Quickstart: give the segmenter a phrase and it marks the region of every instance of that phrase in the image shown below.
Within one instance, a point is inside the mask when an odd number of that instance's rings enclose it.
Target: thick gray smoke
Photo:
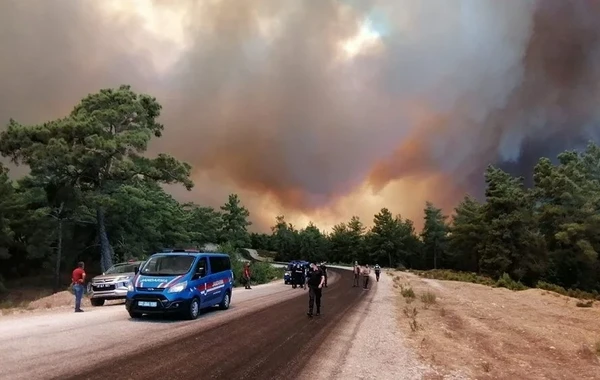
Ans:
[[[418,218],[424,198],[450,208],[466,191],[477,193],[482,187],[482,169],[489,163],[500,163],[516,173],[525,175],[539,157],[577,146],[598,136],[598,47],[600,6],[592,0],[556,0],[524,1],[462,0],[442,9],[436,0],[332,0],[304,1],[280,0],[132,1],[120,11],[108,11],[111,2],[5,0],[0,3],[0,86],[0,121],[12,117],[23,122],[38,122],[66,114],[79,98],[98,89],[128,83],[138,91],[153,93],[164,106],[165,137],[154,144],[153,151],[166,151],[194,165],[197,188],[191,198],[199,202],[222,203],[226,191],[242,191],[256,215],[269,203],[271,212],[282,210],[302,212],[327,220],[328,211],[336,216],[366,215],[383,206],[395,207],[406,216]],[[341,212],[336,204],[368,185],[377,191],[400,180],[406,192],[366,205],[358,198]],[[163,18],[153,34],[148,27],[148,15],[184,15],[178,19]],[[445,182],[444,191],[407,185],[423,183],[434,177]],[[182,24],[180,42],[165,36]],[[354,37],[362,30],[362,44]],[[155,9],[143,11],[139,4]]]

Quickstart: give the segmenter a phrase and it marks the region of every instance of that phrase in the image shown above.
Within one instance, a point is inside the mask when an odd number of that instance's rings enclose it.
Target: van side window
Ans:
[[[207,259],[204,257],[203,257],[199,259],[194,273],[198,273],[202,270],[200,269],[204,269],[205,276],[207,273]]]
[[[223,272],[231,269],[231,264],[229,258],[225,257],[210,257],[210,261],[212,272],[213,274]]]

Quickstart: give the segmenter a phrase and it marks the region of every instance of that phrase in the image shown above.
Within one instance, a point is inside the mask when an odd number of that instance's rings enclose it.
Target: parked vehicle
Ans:
[[[296,266],[302,273],[299,277],[298,281],[303,283],[305,276],[310,264],[306,261],[300,260],[294,260],[289,262],[284,273],[284,284],[289,285],[287,284],[292,284],[292,267]],[[295,284],[298,285],[300,284]]]
[[[133,282],[129,284],[126,301],[126,308],[132,318],[139,318],[146,314],[158,314],[173,313],[178,314],[188,319],[196,319],[202,310],[217,305],[223,310],[228,309],[230,305],[233,285],[233,274],[229,255],[217,253],[206,253],[195,251],[174,250],[168,253],[158,253],[151,256],[135,277]]]
[[[106,300],[112,300],[125,299],[128,291],[128,286],[141,267],[143,261],[130,260],[130,261],[116,264],[111,267],[101,275],[94,277],[88,284],[88,293],[92,306],[103,306]]]

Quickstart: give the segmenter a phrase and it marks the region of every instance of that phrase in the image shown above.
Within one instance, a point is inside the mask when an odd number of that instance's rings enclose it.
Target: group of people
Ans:
[[[370,281],[371,268],[367,263],[362,269],[356,260],[353,268],[354,278],[353,287],[358,287],[360,282],[360,276],[363,275],[363,288],[368,290],[369,279]],[[381,268],[378,263],[373,267],[376,277],[376,281],[379,282]]]
[[[308,290],[309,298],[309,306],[307,314],[310,317],[321,315],[321,307],[322,289],[327,286],[327,267],[325,262],[317,263],[313,262],[307,269],[300,265],[292,267],[292,284],[294,288],[298,285]],[[84,292],[84,285],[86,274],[84,268],[84,263],[80,262],[72,274],[72,285],[75,295],[75,312],[82,312],[81,306],[81,302]],[[354,278],[353,287],[358,287],[361,274],[364,280],[363,285],[363,289],[368,289],[369,280],[371,272],[371,269],[368,264],[362,267],[356,261],[353,268]],[[251,289],[251,280],[252,276],[249,262],[244,264],[242,275],[242,281],[246,289]],[[375,272],[377,282],[379,282],[381,268],[377,263],[373,268]]]
[[[327,269],[324,262],[319,265],[315,263],[311,263],[309,271],[306,275],[306,279],[304,289],[308,286],[309,292],[309,308],[307,314],[309,317],[313,317],[314,306],[316,306],[316,316],[321,315],[321,308],[322,288],[327,286]],[[364,280],[363,285],[363,289],[368,289],[369,282],[371,271],[371,267],[367,264],[362,268],[356,261],[353,268],[354,278],[353,287],[359,287],[360,277],[362,275]],[[373,268],[375,273],[376,281],[379,282],[381,270],[381,268],[378,263]]]
[[[305,284],[307,280],[312,269],[312,265],[307,265],[301,262],[297,262],[289,265],[290,275],[290,280],[291,284],[294,289],[298,287],[298,286],[302,288]],[[323,287],[327,287],[327,268],[325,262],[320,263],[316,265],[321,271],[325,278]]]

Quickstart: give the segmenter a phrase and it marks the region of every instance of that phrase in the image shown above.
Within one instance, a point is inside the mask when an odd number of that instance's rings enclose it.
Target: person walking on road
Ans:
[[[370,268],[368,264],[364,266],[363,273],[362,272],[364,279],[364,288],[365,290],[368,289],[369,280],[370,276]]]
[[[361,271],[361,269],[356,260],[353,268],[354,278],[353,287],[358,287],[359,285],[359,278]]]
[[[313,308],[316,303],[316,316],[320,316],[321,310],[321,303],[322,289],[325,281],[325,277],[319,267],[315,263],[311,263],[311,268],[308,274],[306,282],[305,281],[304,289],[309,288],[309,308],[307,314],[309,317],[313,317]]]
[[[84,286],[86,274],[84,268],[84,262],[79,262],[77,266],[72,273],[72,285],[75,295],[75,312],[84,312],[81,308],[81,301],[83,297],[84,291]]]
[[[376,281],[379,282],[381,268],[380,268],[379,264],[376,264],[374,268],[376,277]]]
[[[322,262],[320,266],[320,270],[322,271],[324,278],[324,283],[323,287],[327,287],[328,286],[327,283],[328,274],[327,273],[327,268],[325,264],[325,262]]]
[[[243,277],[245,284],[245,289],[252,289],[251,286],[251,276],[250,263],[246,262],[243,271]]]

